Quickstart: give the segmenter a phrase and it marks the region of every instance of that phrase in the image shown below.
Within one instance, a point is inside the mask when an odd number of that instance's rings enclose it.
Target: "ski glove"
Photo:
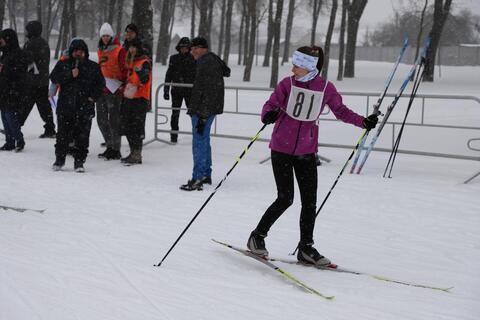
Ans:
[[[279,115],[279,111],[277,108],[276,110],[272,110],[267,112],[262,119],[262,122],[265,124],[270,124],[275,123]]]
[[[196,126],[196,130],[199,135],[203,135],[206,123],[207,123],[207,118],[199,118]]]
[[[376,125],[378,122],[378,117],[376,113],[369,115],[368,117],[364,118],[363,123],[364,128],[368,130],[370,130],[376,127]]]
[[[163,96],[164,98],[164,100],[169,100],[170,98],[169,92],[167,91],[165,91]]]

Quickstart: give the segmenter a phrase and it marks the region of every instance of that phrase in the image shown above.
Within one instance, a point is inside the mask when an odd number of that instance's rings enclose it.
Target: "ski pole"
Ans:
[[[404,43],[402,47],[395,63],[392,70],[387,78],[384,88],[380,94],[374,106],[373,112],[378,114],[381,105],[395,74],[398,67],[401,61],[408,46],[408,37],[405,37]],[[361,142],[354,159],[350,172],[351,174],[355,172],[354,171],[359,160],[362,151],[366,142],[368,136],[368,132]]]
[[[329,191],[316,213],[315,218],[318,216],[324,205],[335,187],[343,173],[345,169],[348,165],[353,156],[364,138],[368,133],[370,131],[366,129],[356,144],[350,155],[345,163]],[[294,251],[294,252],[290,254],[294,256],[298,249],[298,244]]]
[[[412,91],[407,108],[403,121],[395,142],[394,146],[392,150],[384,172],[383,177],[385,178],[388,169],[390,165],[390,168],[388,178],[391,178],[391,174],[396,157],[405,126],[406,121],[414,100],[421,82],[422,82],[425,72],[425,61],[422,61],[422,63],[419,67],[413,86]]]
[[[229,175],[248,151],[251,146],[259,137],[261,133],[265,128],[269,124],[264,124],[254,137],[253,137],[248,145],[239,156],[236,161],[220,182],[218,184],[191,220],[178,237],[162,259],[159,263],[153,266],[161,267],[161,265],[176,245],[196,219],[220,187]]]

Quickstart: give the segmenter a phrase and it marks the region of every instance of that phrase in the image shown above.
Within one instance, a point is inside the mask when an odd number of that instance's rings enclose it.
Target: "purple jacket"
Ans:
[[[264,104],[261,116],[263,118],[267,112],[279,108],[281,109],[280,114],[275,124],[272,134],[271,141],[269,146],[272,150],[292,155],[300,155],[316,153],[318,149],[318,125],[317,121],[300,121],[292,118],[286,113],[286,109],[291,89],[292,81],[295,86],[317,91],[321,91],[325,86],[325,80],[319,76],[307,82],[302,82],[296,81],[293,76],[283,79],[277,86],[267,102]],[[321,108],[322,112],[326,104],[329,106],[336,118],[344,122],[352,124],[363,129],[363,121],[364,117],[357,114],[345,106],[342,102],[342,98],[332,83],[329,81],[324,91],[324,96]]]

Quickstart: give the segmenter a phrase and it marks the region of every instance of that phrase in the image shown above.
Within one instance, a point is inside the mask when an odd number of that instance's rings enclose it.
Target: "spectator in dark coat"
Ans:
[[[3,126],[5,131],[6,143],[0,149],[3,151],[14,150],[18,152],[24,149],[25,144],[18,117],[18,111],[21,105],[21,101],[24,94],[24,86],[28,64],[28,60],[26,56],[19,46],[17,34],[13,29],[6,29],[0,32],[0,49],[2,54],[0,58],[0,107]]]
[[[61,170],[64,165],[69,143],[72,139],[75,145],[74,160],[74,168],[76,172],[84,172],[83,165],[87,157],[89,144],[89,137],[91,128],[92,120],[95,115],[95,109],[94,102],[102,95],[105,84],[105,80],[101,72],[99,65],[89,59],[89,52],[86,43],[80,39],[74,39],[70,45],[68,58],[62,61],[58,61],[51,73],[50,78],[52,82],[59,85],[60,89],[56,113],[57,113],[58,127],[57,138],[55,148],[56,160],[52,167],[56,171]]]
[[[35,103],[36,104],[41,118],[44,123],[44,133],[40,135],[40,138],[55,138],[55,127],[52,109],[48,98],[49,76],[50,48],[47,41],[41,37],[42,29],[42,24],[38,21],[30,21],[26,26],[26,36],[28,39],[24,46],[24,51],[30,56],[33,61],[29,67],[28,74],[27,88],[25,91],[25,101],[20,111],[19,116],[20,125],[23,126],[29,115]]]
[[[182,37],[176,47],[176,50],[180,53],[170,56],[169,61],[169,65],[166,73],[165,80],[166,83],[170,82],[177,83],[193,84],[195,76],[195,69],[196,67],[194,58],[190,53],[190,41],[188,37]],[[179,122],[180,109],[182,105],[183,99],[188,109],[192,88],[178,87],[173,86],[171,89],[172,103],[171,130],[178,132],[179,128],[178,122]],[[164,86],[164,100],[170,100],[170,86]],[[171,143],[177,143],[178,135],[177,133],[171,133]]]
[[[191,52],[196,62],[196,72],[188,114],[191,116],[192,126],[192,140],[193,162],[194,163],[192,177],[186,184],[179,188],[186,191],[198,190],[202,190],[204,183],[211,184],[212,162],[210,140],[210,129],[216,115],[223,113],[224,101],[224,82],[223,77],[230,77],[230,70],[222,60],[216,55],[208,51],[208,44],[205,38],[197,37],[192,40]]]

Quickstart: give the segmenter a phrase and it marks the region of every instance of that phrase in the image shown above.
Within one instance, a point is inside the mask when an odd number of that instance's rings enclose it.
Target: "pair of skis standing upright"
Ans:
[[[391,103],[388,107],[380,124],[375,134],[372,138],[368,147],[357,169],[356,173],[359,174],[363,168],[373,148],[387,121],[398,101],[402,95],[410,80],[415,79],[407,110],[400,130],[391,153],[390,158],[384,173],[384,177],[385,177],[388,167],[391,163],[390,174],[393,167],[393,162],[395,158],[408,114],[424,74],[426,61],[426,54],[431,42],[430,36],[426,40],[421,53],[412,66]],[[374,106],[374,113],[380,114],[380,107],[386,95],[388,89],[393,79],[398,66],[401,61],[408,46],[408,38],[406,38],[400,52],[395,64],[389,76],[386,81],[384,88]],[[354,173],[363,150],[365,150],[365,145],[369,132],[367,130],[361,138],[358,146],[357,153],[355,157],[351,168],[350,173]]]

